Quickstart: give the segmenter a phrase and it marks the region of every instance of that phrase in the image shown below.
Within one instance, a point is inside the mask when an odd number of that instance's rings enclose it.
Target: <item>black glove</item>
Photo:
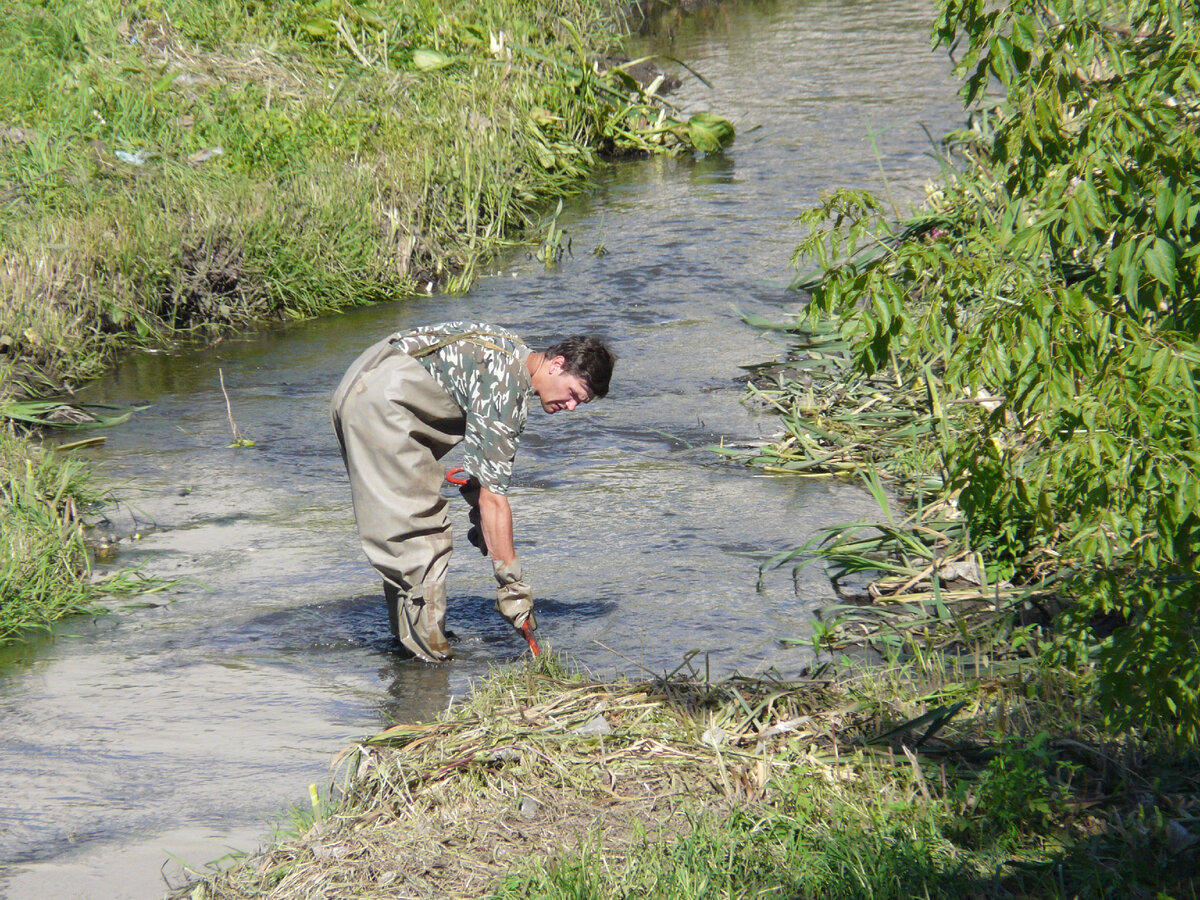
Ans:
[[[481,523],[481,515],[479,505],[480,485],[477,479],[471,477],[466,485],[460,487],[460,494],[470,507],[469,518],[471,525],[467,533],[467,541],[478,549],[485,558],[489,553],[483,533]]]

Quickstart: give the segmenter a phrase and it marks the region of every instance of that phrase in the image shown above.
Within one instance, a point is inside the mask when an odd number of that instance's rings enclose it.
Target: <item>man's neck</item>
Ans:
[[[545,361],[545,354],[540,352],[532,352],[526,360],[526,365],[528,372],[531,377],[535,374]]]

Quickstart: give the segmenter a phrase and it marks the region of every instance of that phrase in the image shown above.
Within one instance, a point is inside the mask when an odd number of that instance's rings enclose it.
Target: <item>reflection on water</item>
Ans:
[[[157,607],[118,610],[112,618],[69,622],[53,644],[12,652],[0,676],[7,800],[0,812],[0,861],[18,864],[0,875],[0,892],[12,899],[56,894],[87,897],[154,896],[167,851],[198,864],[234,846],[252,847],[282,803],[303,801],[342,745],[389,722],[430,718],[495,665],[522,656],[523,643],[494,613],[489,565],[462,541],[451,570],[449,627],[458,634],[455,663],[433,666],[398,660],[392,652],[379,585],[357,546],[346,480],[327,421],[328,396],[348,364],[379,336],[407,325],[467,317],[504,323],[540,347],[568,331],[593,331],[612,339],[621,358],[609,398],[571,414],[533,416],[518,459],[514,503],[518,548],[536,593],[544,642],[598,673],[673,670],[692,649],[704,653],[713,673],[800,670],[808,651],[776,640],[808,634],[811,610],[830,596],[820,572],[771,571],[757,589],[759,562],[838,521],[871,514],[860,491],[837,481],[772,478],[723,463],[706,446],[769,439],[777,421],[741,406],[741,366],[777,356],[779,339],[744,327],[738,310],[776,316],[796,301],[784,291],[798,212],[836,185],[887,187],[898,198],[913,198],[934,169],[921,123],[937,134],[957,123],[947,61],[926,52],[930,11],[920,2],[777,0],[731,3],[706,13],[705,30],[681,19],[657,47],[701,70],[714,88],[689,80],[677,98],[685,107],[710,106],[734,117],[741,136],[727,155],[620,164],[559,217],[574,252],[552,271],[521,253],[503,261],[468,296],[423,298],[225,341],[211,348],[133,357],[86,393],[90,401],[151,404],[91,454],[125,502],[112,516],[115,531],[145,536],[124,542],[120,561],[181,582]],[[223,371],[238,429],[257,446],[233,451],[217,370]],[[451,510],[457,534],[466,534],[465,510],[455,496]],[[647,38],[630,51],[638,56],[656,46]]]

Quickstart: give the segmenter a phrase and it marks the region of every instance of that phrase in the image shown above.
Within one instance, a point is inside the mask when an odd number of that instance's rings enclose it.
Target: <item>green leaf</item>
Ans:
[[[1176,281],[1176,267],[1175,250],[1171,243],[1161,238],[1157,238],[1153,246],[1144,257],[1147,270],[1158,281],[1172,291],[1174,290]]]
[[[1173,219],[1176,197],[1168,182],[1164,181],[1159,187],[1155,199],[1155,214],[1157,226],[1160,231],[1165,230],[1169,222]]]
[[[1012,38],[1013,45],[1022,50],[1029,52],[1033,51],[1036,45],[1037,35],[1036,20],[1030,15],[1020,15],[1015,18],[1013,23]]]
[[[334,36],[336,29],[332,22],[326,19],[313,19],[303,23],[302,27],[306,33],[312,37],[319,39],[328,39]]]
[[[686,128],[689,141],[696,149],[709,153],[719,151],[732,142],[735,136],[734,126],[725,118],[709,113],[698,113],[689,118]]]
[[[177,70],[163,75],[155,81],[151,88],[152,93],[156,94],[161,93],[167,90],[172,86],[173,82],[183,74],[183,70]]]
[[[555,155],[543,142],[535,140],[532,145],[535,154],[540,165],[547,170],[553,169],[556,163],[556,159]]]
[[[439,51],[424,49],[413,50],[412,59],[414,67],[423,72],[435,71],[450,66],[455,60]]]

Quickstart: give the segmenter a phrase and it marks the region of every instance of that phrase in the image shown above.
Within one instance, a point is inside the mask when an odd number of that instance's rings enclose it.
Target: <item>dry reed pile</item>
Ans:
[[[587,846],[602,846],[604,858],[614,864],[638,844],[687,834],[697,817],[769,800],[776,776],[803,766],[833,782],[850,778],[855,760],[837,747],[869,747],[880,733],[880,714],[906,716],[900,704],[888,714],[877,703],[855,701],[853,678],[838,686],[822,680],[791,682],[736,679],[716,684],[678,674],[654,681],[591,682],[565,673],[554,657],[493,673],[467,701],[448,709],[436,723],[396,725],[344,751],[345,786],[338,801],[314,823],[270,849],[185,889],[194,900],[366,896],[405,898],[482,896],[504,875]],[[894,760],[894,751],[880,745],[879,752]]]

